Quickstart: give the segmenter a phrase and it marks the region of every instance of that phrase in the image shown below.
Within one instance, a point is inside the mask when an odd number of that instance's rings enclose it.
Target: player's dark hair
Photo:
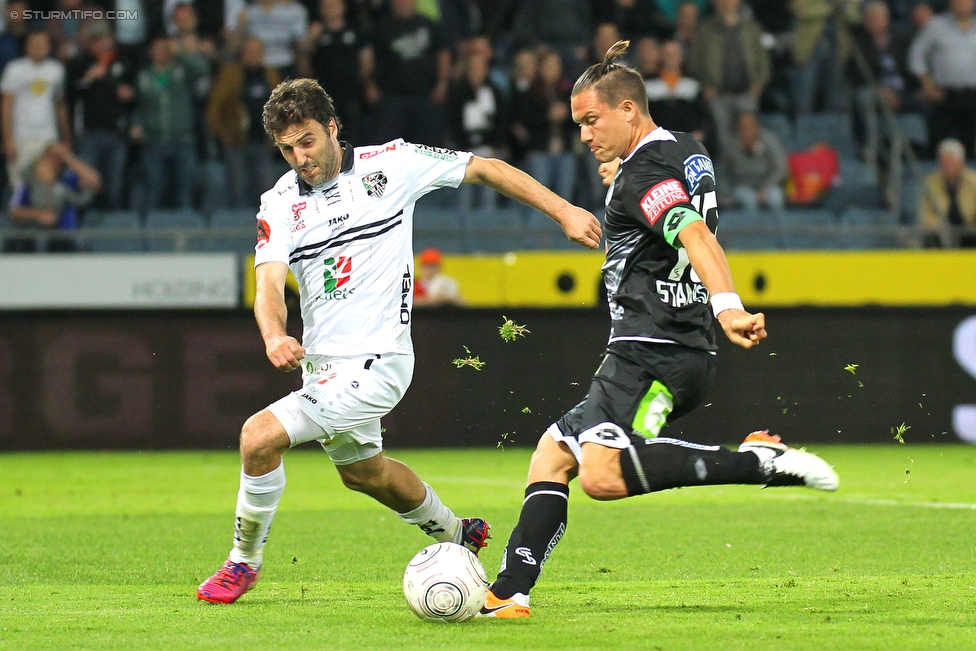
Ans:
[[[263,108],[262,118],[264,130],[273,137],[289,126],[298,125],[314,119],[327,129],[330,120],[335,120],[337,127],[341,127],[332,99],[316,80],[307,78],[284,80],[274,89]]]
[[[643,114],[649,115],[646,89],[643,78],[639,72],[630,66],[613,61],[626,53],[630,44],[630,40],[619,40],[608,49],[603,62],[592,65],[578,78],[572,90],[574,97],[590,88],[594,88],[600,100],[612,107],[616,107],[629,98]]]

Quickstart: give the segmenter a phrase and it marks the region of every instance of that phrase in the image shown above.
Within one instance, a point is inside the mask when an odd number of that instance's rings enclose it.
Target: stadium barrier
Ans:
[[[298,375],[276,372],[266,359],[252,316],[244,310],[129,311],[0,311],[0,450],[87,448],[234,448],[244,419],[301,383]],[[888,442],[895,446],[898,432],[907,444],[966,440],[976,442],[976,309],[956,306],[933,308],[771,308],[766,311],[770,338],[755,350],[744,351],[721,341],[718,379],[705,405],[668,428],[665,433],[707,443],[734,443],[754,429],[769,428],[792,442]],[[607,340],[608,316],[601,309],[493,309],[415,310],[413,330],[418,361],[412,386],[403,401],[384,422],[388,447],[533,445],[548,424],[583,397]],[[524,339],[506,343],[498,335],[503,313],[531,331]],[[481,370],[452,363],[467,356],[466,348],[486,364]]]

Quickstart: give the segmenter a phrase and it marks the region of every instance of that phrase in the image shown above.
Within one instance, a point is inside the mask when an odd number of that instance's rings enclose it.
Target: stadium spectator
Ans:
[[[29,9],[28,2],[21,0],[14,0],[6,4],[7,15],[3,16],[5,24],[3,30],[0,34],[0,73],[9,62],[21,56],[25,49],[26,38],[30,31],[28,22],[25,16],[25,10]]]
[[[789,171],[786,154],[783,146],[773,133],[761,127],[756,114],[751,112],[741,112],[737,119],[736,137],[723,152],[722,172],[725,186],[730,187],[733,202],[744,210],[754,211],[761,207],[782,213],[785,207],[784,183]]]
[[[931,4],[924,2],[919,2],[913,6],[911,13],[910,28],[909,36],[911,41],[922,31],[935,14]]]
[[[701,82],[703,95],[709,103],[719,141],[719,149],[728,146],[731,141],[735,116],[742,111],[757,111],[760,97],[769,80],[771,72],[770,56],[761,43],[762,28],[756,21],[743,17],[740,0],[715,0],[715,14],[702,22],[696,33],[688,62],[688,73]]]
[[[684,53],[681,44],[675,40],[668,40],[662,46],[662,62],[658,77],[645,80],[650,114],[657,124],[668,130],[686,132],[692,135],[710,149],[714,148],[712,141],[713,131],[709,108],[705,103],[701,90],[701,85],[696,79],[683,75]]]
[[[530,135],[527,125],[522,121],[525,112],[524,108],[529,101],[538,71],[538,58],[536,52],[531,49],[522,49],[515,53],[512,64],[509,91],[511,114],[509,126],[509,150],[513,161],[517,164],[521,164],[528,150]]]
[[[544,50],[538,56],[538,68],[536,77],[526,94],[516,97],[512,115],[515,138],[526,138],[518,144],[524,148],[525,156],[523,165],[531,176],[563,198],[569,200],[572,195],[576,179],[576,158],[572,150],[578,127],[572,120],[569,105],[569,81],[564,77],[560,55],[553,51]]]
[[[346,0],[319,0],[319,18],[311,23],[308,35],[302,45],[302,67],[308,75],[316,79],[332,97],[342,122],[343,137],[353,144],[361,143],[361,125],[365,109],[364,80],[373,65],[373,52],[364,32],[349,22]]]
[[[793,41],[793,57],[796,68],[794,76],[794,106],[797,113],[812,113],[817,107],[817,97],[821,97],[823,110],[827,112],[842,112],[846,107],[844,71],[851,44],[851,28],[860,21],[860,0],[793,0],[791,7],[796,23]]]
[[[621,38],[620,30],[616,24],[612,22],[603,22],[596,25],[587,55],[585,62],[587,66],[597,61],[602,61],[603,54],[617,41]]]
[[[428,16],[440,25],[444,46],[455,53],[461,48],[464,42],[476,36],[480,28],[480,11],[477,0],[439,0],[435,3],[425,3],[437,7],[439,11],[439,16]]]
[[[923,240],[924,246],[952,246],[956,244],[966,248],[976,247],[976,234],[973,230],[963,233],[956,239],[949,229],[964,227],[976,230],[976,171],[965,165],[965,151],[963,145],[956,139],[947,139],[940,142],[938,149],[938,168],[922,180],[921,220],[922,226],[930,231]]]
[[[870,70],[865,71],[852,59],[848,65],[859,96],[864,96],[865,87],[876,83],[881,99],[895,112],[913,108],[913,78],[908,68],[908,51],[910,43],[905,35],[891,24],[889,6],[882,0],[871,0],[864,5],[863,23],[854,29],[854,43]]]
[[[464,305],[457,280],[443,272],[443,258],[441,252],[435,248],[430,248],[423,251],[419,257],[420,266],[414,287],[414,306],[443,306],[447,305],[460,306]]]
[[[137,79],[137,96],[129,136],[142,147],[141,162],[145,183],[144,209],[154,209],[162,207],[165,187],[174,186],[176,205],[181,208],[191,208],[196,166],[196,141],[194,135],[195,114],[194,103],[196,82],[208,72],[204,58],[177,56],[175,43],[168,37],[156,37],[150,44],[150,63],[139,72]]]
[[[9,212],[11,221],[15,228],[45,231],[49,234],[57,230],[74,230],[79,224],[79,210],[90,203],[95,193],[100,190],[100,178],[97,171],[72,154],[69,148],[63,143],[52,143],[45,150],[29,167],[15,186]],[[17,237],[6,241],[5,252],[32,252],[38,249],[36,237]],[[76,247],[72,239],[49,235],[47,242],[47,251],[74,251]]]
[[[211,140],[206,124],[206,106],[210,91],[211,75],[220,58],[215,42],[200,33],[197,14],[194,5],[188,2],[182,2],[173,7],[172,18],[175,34],[172,38],[176,55],[194,69],[205,70],[206,74],[199,76],[193,85],[193,123],[197,157],[201,160],[208,160],[216,156],[216,146]]]
[[[696,23],[701,11],[705,9],[709,0],[656,0],[657,5],[667,21],[676,27],[681,24],[683,20],[692,19]],[[688,38],[693,36],[695,24],[687,33]],[[694,11],[683,7],[685,5],[694,5]],[[680,41],[683,39],[672,33],[671,37],[676,38]],[[686,14],[683,19],[682,13]]]
[[[489,61],[482,52],[474,52],[463,60],[463,76],[451,84],[447,104],[448,123],[451,127],[453,146],[483,157],[506,158],[507,110],[504,94],[489,78]],[[484,207],[493,207],[498,194],[486,188],[478,187],[480,197],[473,186],[465,186],[461,188],[461,205],[468,209],[477,203]]]
[[[595,5],[594,19],[596,23],[610,22],[616,24],[624,38],[634,41],[642,37],[649,36],[665,38],[673,31],[673,23],[659,10],[656,0],[606,0]],[[605,53],[611,43],[601,51]]]
[[[247,37],[240,48],[238,60],[224,64],[216,77],[206,110],[207,125],[222,147],[227,171],[230,207],[255,207],[259,204],[260,194],[273,180],[276,168],[272,164],[270,142],[261,122],[264,103],[281,80],[281,76],[277,69],[263,64],[264,56],[263,43],[255,37]]]
[[[58,13],[58,18],[45,21],[44,29],[50,34],[52,42],[52,51],[59,60],[66,62],[75,57],[84,51],[87,37],[85,33],[94,20],[91,13],[83,13],[97,11],[103,9],[97,5],[85,4],[84,0],[57,0],[53,9]]]
[[[198,15],[194,5],[189,2],[181,2],[173,8],[171,15],[171,25],[172,31],[170,35],[174,40],[177,53],[186,56],[203,56],[209,63],[213,64],[217,62],[220,57],[216,43],[200,33]]]
[[[45,31],[29,33],[25,42],[26,56],[11,61],[4,70],[0,83],[2,95],[2,128],[11,185],[15,185],[21,173],[53,142],[61,141],[71,147],[71,132],[65,95],[65,69],[61,62],[51,57],[51,38]]]
[[[231,48],[234,52],[239,48],[245,36],[255,36],[261,40],[265,48],[265,57],[264,64],[279,69],[285,77],[294,76],[297,71],[296,67],[299,44],[307,38],[308,24],[308,12],[305,6],[294,0],[258,0],[246,6],[238,17],[238,26],[231,39]]]
[[[126,18],[118,18],[114,21],[114,25],[116,42],[120,52],[137,67],[143,63],[145,55],[146,41],[149,35],[149,26],[150,20],[145,19],[148,0],[115,0],[115,10],[125,12]]]
[[[166,34],[174,38],[178,36],[180,29],[180,18],[177,14],[177,8],[182,5],[190,6],[194,10],[195,30],[203,37],[215,43],[220,43],[232,32],[237,23],[239,15],[245,6],[245,0],[163,0],[163,17],[165,25]]]
[[[686,0],[678,4],[674,32],[672,38],[681,43],[687,57],[691,49],[699,25],[700,11],[701,6],[697,3]]]
[[[376,24],[372,37],[375,55],[375,68],[366,71],[366,98],[375,108],[371,120],[371,138],[378,142],[385,142],[401,136],[409,142],[443,144],[444,132],[444,104],[447,97],[452,54],[444,47],[439,27],[428,18],[417,13],[415,0],[391,0],[390,13]]]
[[[933,17],[918,35],[910,50],[910,69],[921,80],[921,96],[929,107],[929,140],[934,143],[952,137],[962,142],[968,157],[976,157],[976,63],[976,22],[974,18],[974,0],[951,0],[949,12]]]
[[[651,79],[657,77],[659,72],[661,57],[661,48],[658,39],[650,36],[646,36],[638,39],[635,45],[635,67],[645,80]]]
[[[109,24],[105,21],[98,21],[90,26],[85,52],[71,60],[67,67],[69,101],[74,114],[78,156],[100,173],[104,189],[104,204],[111,209],[123,209],[125,201],[124,183],[128,144],[125,134],[128,127],[128,114],[135,97],[134,85],[136,72],[127,59],[119,54]]]
[[[558,53],[562,61],[563,68],[573,75],[587,58],[586,53],[591,39],[592,27],[592,6],[588,0],[524,0],[519,7],[519,11],[515,19],[515,38],[518,43],[535,47],[543,46]]]

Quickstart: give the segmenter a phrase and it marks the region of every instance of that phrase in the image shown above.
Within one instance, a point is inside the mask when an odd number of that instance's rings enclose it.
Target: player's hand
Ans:
[[[599,249],[602,232],[602,228],[598,219],[590,212],[571,204],[569,210],[562,213],[560,223],[564,232],[570,240],[577,242],[591,249]]]
[[[305,350],[294,337],[277,335],[268,339],[266,343],[266,353],[268,358],[277,369],[287,372],[292,371],[300,367],[300,361],[305,357]]]
[[[598,168],[598,173],[604,186],[609,187],[615,178],[617,171],[621,162],[621,158],[615,158],[614,160],[607,162],[601,163]]]
[[[752,314],[743,310],[735,309],[728,309],[719,313],[718,319],[730,341],[744,348],[751,348],[758,345],[762,339],[767,337],[764,314],[760,313]]]

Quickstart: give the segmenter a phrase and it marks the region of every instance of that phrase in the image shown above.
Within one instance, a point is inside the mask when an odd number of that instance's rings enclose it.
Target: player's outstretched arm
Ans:
[[[568,202],[551,191],[527,174],[501,160],[476,156],[472,156],[465,173],[463,183],[475,183],[489,187],[509,197],[540,210],[559,224],[568,238],[592,249],[598,249],[602,233],[602,229],[600,223],[593,214]]]
[[[288,336],[286,331],[287,309],[284,297],[284,291],[289,267],[283,262],[266,262],[256,266],[256,292],[254,310],[259,330],[266,346],[266,354],[275,367],[283,371],[291,371],[300,367],[300,362],[306,352],[295,338]]]
[[[750,348],[759,344],[767,335],[765,328],[765,319],[762,313],[752,314],[744,310],[735,291],[730,269],[724,252],[714,235],[702,221],[695,221],[682,229],[678,235],[678,239],[687,252],[690,263],[711,295],[713,311],[730,341],[745,348]]]

